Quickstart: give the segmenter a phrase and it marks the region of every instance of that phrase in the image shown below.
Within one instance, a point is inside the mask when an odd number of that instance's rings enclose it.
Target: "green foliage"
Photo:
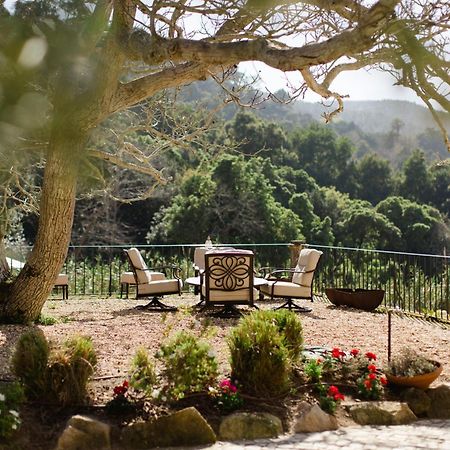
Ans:
[[[321,362],[316,359],[309,359],[309,360],[305,362],[303,370],[308,380],[313,383],[317,383],[322,379],[323,373],[323,366]]]
[[[31,330],[23,335],[19,340],[13,358],[13,371],[23,384],[27,398],[39,399],[67,406],[82,403],[87,399],[87,383],[94,370],[97,359],[90,339],[83,337],[75,337],[66,341],[61,349],[51,351],[43,333],[39,330]]]
[[[141,347],[137,351],[132,361],[131,370],[130,385],[136,390],[144,391],[146,394],[150,394],[154,385],[156,384],[156,375],[154,365],[150,358],[146,349]]]
[[[38,319],[37,319],[35,323],[41,325],[47,326],[56,324],[59,321],[55,318],[50,316],[46,316],[42,314],[41,313]]]
[[[185,332],[179,332],[175,337],[166,344],[162,344],[159,351],[156,356],[162,361],[163,366],[162,376],[167,385],[164,391],[170,399],[180,399],[189,393],[204,391],[210,386],[214,384],[218,374],[218,368],[216,358],[212,353],[208,344],[199,340],[194,336]]]
[[[13,383],[8,385],[0,386],[0,438],[7,441],[18,429],[21,423],[19,412],[19,408],[25,398],[22,386],[18,383]]]
[[[148,238],[149,242],[179,243],[184,242],[202,242],[208,234],[216,241],[223,242],[255,243],[264,242],[284,242],[301,237],[300,231],[301,223],[299,218],[290,210],[277,203],[272,194],[273,189],[263,172],[261,166],[262,160],[258,158],[247,160],[240,156],[223,155],[216,160],[206,173],[189,173],[180,188],[179,194],[174,197],[170,206],[162,210],[155,220]]]
[[[12,360],[13,372],[23,384],[27,398],[34,399],[38,398],[46,391],[46,376],[47,366],[50,350],[48,343],[43,332],[37,328],[33,328],[22,335],[18,341],[16,347]]]
[[[92,375],[97,361],[96,354],[91,339],[81,336],[77,336],[66,341],[62,349],[51,353],[47,370],[47,390],[43,393],[49,400],[65,406],[82,404],[87,400],[87,384],[89,379]]]
[[[303,341],[301,324],[294,313],[286,311],[256,311],[240,320],[238,326],[232,330],[228,339],[231,356],[231,367],[233,377],[238,380],[243,389],[248,392],[265,396],[285,394],[290,386],[290,377],[292,372],[293,364],[297,359],[301,351]]]

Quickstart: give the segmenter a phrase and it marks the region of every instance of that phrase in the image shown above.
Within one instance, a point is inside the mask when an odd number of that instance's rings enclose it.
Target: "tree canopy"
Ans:
[[[225,83],[241,61],[260,61],[281,71],[300,71],[304,83],[295,87],[291,95],[300,95],[308,88],[325,98],[336,100],[338,107],[327,115],[327,121],[343,108],[343,95],[332,90],[332,83],[342,72],[367,67],[378,67],[391,73],[395,82],[413,89],[428,106],[444,134],[444,130],[432,102],[450,112],[449,87],[448,33],[449,3],[441,0],[339,0],[331,2],[320,0],[295,1],[291,0],[191,0],[175,2],[171,0],[100,0],[89,2],[74,0],[16,1],[13,21],[2,8],[0,48],[2,69],[0,79],[2,91],[0,118],[3,132],[0,143],[2,154],[26,138],[31,152],[41,154],[43,170],[39,208],[39,223],[35,244],[24,268],[0,300],[0,316],[25,321],[37,318],[64,260],[70,239],[79,179],[86,167],[96,167],[98,163],[125,168],[146,175],[157,184],[165,181],[164,174],[153,166],[151,157],[131,141],[119,140],[113,148],[92,148],[93,138],[99,127],[113,114],[154,98],[165,90],[178,87],[194,81],[212,78],[221,84],[228,99],[239,102],[239,85]],[[158,130],[159,121],[150,115],[149,126]]]

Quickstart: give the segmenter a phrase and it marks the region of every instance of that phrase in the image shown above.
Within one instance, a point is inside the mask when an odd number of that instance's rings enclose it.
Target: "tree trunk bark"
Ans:
[[[71,133],[68,128],[62,126],[63,130],[54,132],[49,146],[44,176],[41,198],[39,225],[35,245],[23,269],[13,283],[6,297],[0,305],[0,318],[4,321],[13,322],[28,323],[37,319],[54,285],[55,280],[66,258],[71,236],[75,204],[78,166],[82,155],[85,151],[86,134],[76,133]],[[76,123],[72,123],[72,131],[82,128]]]
[[[6,257],[6,251],[4,243],[4,237],[1,233],[0,236],[0,284],[4,281],[9,277],[10,273],[10,272]]]

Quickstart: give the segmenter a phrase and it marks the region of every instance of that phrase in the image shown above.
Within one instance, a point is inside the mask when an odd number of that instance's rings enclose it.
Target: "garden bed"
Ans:
[[[220,372],[225,375],[229,372],[227,338],[230,328],[237,324],[237,319],[211,318],[202,313],[183,308],[177,313],[152,313],[134,309],[134,305],[144,303],[133,300],[78,298],[65,301],[57,300],[46,302],[43,315],[59,320],[54,325],[40,326],[49,340],[60,342],[75,334],[91,336],[98,355],[98,364],[89,390],[93,404],[85,412],[97,415],[101,419],[104,415],[103,407],[112,397],[112,388],[128,377],[131,358],[139,346],[145,346],[152,355],[165,338],[180,330],[189,330],[197,334],[206,333],[219,361]],[[302,321],[305,344],[341,348],[347,350],[357,347],[363,352],[372,351],[378,355],[378,367],[387,363],[387,315],[383,313],[370,313],[356,310],[336,308],[327,302],[317,301],[312,304],[312,313],[299,315]],[[445,366],[438,382],[450,382],[450,357],[448,350],[450,343],[450,331],[437,325],[404,317],[393,316],[393,352],[403,347],[417,348],[432,359],[440,361]],[[53,447],[56,439],[70,414],[84,411],[51,410],[30,406],[25,410],[26,434],[33,437],[26,449],[44,449]],[[12,375],[9,366],[9,360],[18,337],[28,327],[9,325],[0,325],[0,379],[11,379]],[[283,401],[247,399],[245,408],[256,411],[261,410],[277,414],[286,424],[295,405],[303,397],[299,396]],[[197,396],[185,400],[178,407],[194,404],[210,419],[212,424],[219,422],[220,418],[207,397]],[[173,296],[167,302],[181,306],[191,306],[198,300],[193,295],[185,294],[181,298]],[[164,411],[155,408],[147,410],[149,415],[157,415]],[[346,418],[343,414],[339,419],[344,425]],[[274,306],[274,304],[264,303],[263,308]],[[124,418],[113,419],[120,422]],[[304,394],[309,395],[307,389]]]

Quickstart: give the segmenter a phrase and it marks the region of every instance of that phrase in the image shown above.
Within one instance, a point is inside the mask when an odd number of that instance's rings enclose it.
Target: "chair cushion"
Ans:
[[[260,287],[260,291],[266,295],[270,296],[272,292],[272,286],[274,286],[274,297],[289,297],[310,298],[311,294],[311,288],[307,287],[301,286],[295,283],[284,281],[278,281],[276,282],[272,281],[268,281],[268,284]]]
[[[128,251],[129,258],[136,271],[138,282],[139,284],[148,283],[152,280],[146,264],[142,256],[137,248],[130,248]]]
[[[250,289],[243,289],[241,290],[228,291],[218,290],[210,290],[210,294],[209,299],[210,302],[243,302],[247,303],[251,301],[250,296]],[[259,293],[257,289],[253,289],[253,300],[257,299]],[[205,285],[202,285],[202,296],[206,297],[206,289]]]
[[[300,271],[310,271],[315,269],[322,254],[322,252],[315,249],[306,248],[301,250],[295,270]],[[313,279],[314,273],[310,272],[311,273],[294,273],[292,278],[292,282],[306,287],[310,287]]]
[[[147,284],[138,284],[138,295],[160,295],[178,293],[181,289],[183,285],[182,281],[175,279],[166,279],[168,280],[154,281],[150,282]]]
[[[54,284],[59,286],[62,285],[68,285],[68,275],[63,273],[62,273],[57,276],[57,277]]]
[[[131,284],[136,284],[136,282],[135,277],[133,272],[125,272],[120,275],[120,283],[122,284],[126,283]]]

